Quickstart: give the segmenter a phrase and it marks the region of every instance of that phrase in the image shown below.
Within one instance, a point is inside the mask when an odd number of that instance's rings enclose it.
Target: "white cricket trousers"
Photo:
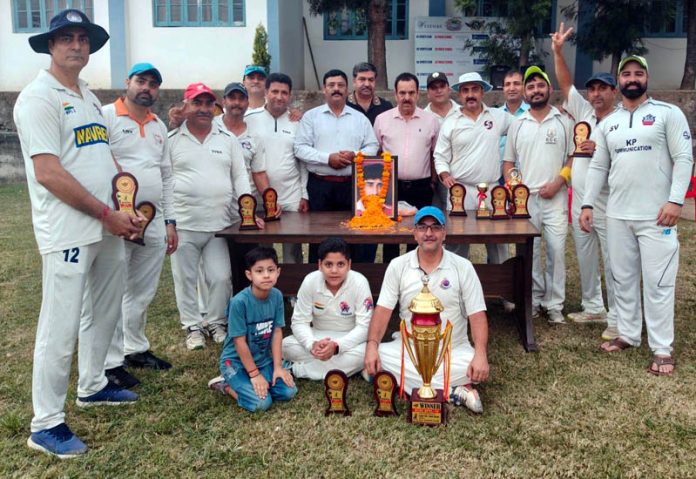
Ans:
[[[671,354],[674,335],[674,310],[675,288],[679,259],[679,245],[676,226],[671,228],[657,226],[654,220],[635,221],[607,218],[607,225],[609,256],[615,283],[615,301],[617,313],[617,325],[620,337],[635,346],[640,346],[642,325],[640,285],[642,275],[643,287],[643,306],[649,346],[653,353],[666,355]]]
[[[452,344],[450,379],[450,387],[473,383],[467,375],[468,367],[474,356],[474,348],[467,343]],[[394,341],[379,344],[379,353],[382,369],[391,373],[400,381],[401,365],[401,350],[402,346],[400,333],[398,333]],[[405,367],[404,384],[404,391],[410,395],[413,388],[420,388],[423,384],[423,380],[408,356],[408,352],[404,351],[404,363]],[[444,389],[444,364],[439,367],[430,384],[435,388]]]
[[[565,298],[565,283],[566,279],[565,260],[565,246],[567,231],[567,188],[562,188],[552,199],[543,199],[538,193],[530,194],[528,201],[528,210],[531,217],[529,221],[542,232],[542,237],[534,239],[533,253],[532,290],[532,306],[541,306],[550,311],[562,311]],[[545,240],[545,270],[542,270],[541,261],[541,239]]]
[[[34,414],[31,424],[31,431],[35,432],[53,427],[64,422],[64,407],[70,375],[71,362],[76,341],[79,336],[78,361],[78,397],[85,397],[96,393],[106,386],[107,380],[104,374],[104,362],[107,350],[120,315],[124,281],[124,244],[120,238],[105,234],[100,242],[42,255],[42,303],[37,328],[32,380],[32,399]],[[94,314],[82,316],[83,302],[90,307]]]
[[[600,250],[603,260],[608,310],[607,321],[608,327],[616,327],[616,314],[614,302],[614,287],[607,247],[607,225],[605,213],[597,209],[593,209],[593,228],[589,234],[581,229],[578,221],[581,211],[581,202],[579,198],[573,198],[572,213],[572,230],[578,263],[581,285],[581,304],[583,311],[594,314],[604,312],[605,310],[601,287],[600,256]]]
[[[183,329],[194,327],[202,328],[203,317],[199,308],[197,290],[197,283],[199,275],[199,262],[202,269],[208,290],[207,311],[206,320],[208,324],[227,324],[226,309],[232,291],[230,259],[226,239],[215,237],[215,232],[199,232],[187,230],[178,230],[178,249],[171,257],[171,261],[177,305]]]
[[[125,287],[122,304],[122,319],[116,327],[106,358],[105,368],[110,369],[124,365],[124,355],[147,352],[150,348],[150,344],[145,334],[145,328],[147,320],[147,310],[156,293],[166,252],[166,235],[163,220],[151,223],[146,233],[145,246],[125,241],[125,258],[126,272]]]
[[[304,378],[314,380],[323,380],[327,372],[333,369],[338,369],[342,371],[348,376],[358,373],[364,368],[365,343],[362,343],[347,351],[341,351],[328,360],[324,361],[317,359],[296,340],[293,334],[283,339],[282,346],[282,358],[294,362],[292,371],[296,378]],[[342,332],[312,329],[315,338],[339,338],[349,333]]]

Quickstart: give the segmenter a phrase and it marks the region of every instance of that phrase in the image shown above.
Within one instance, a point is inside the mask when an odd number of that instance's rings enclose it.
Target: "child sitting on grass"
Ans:
[[[291,373],[282,367],[281,345],[284,322],[283,298],[281,292],[274,287],[280,274],[277,255],[274,249],[267,247],[257,247],[245,254],[245,274],[252,284],[231,298],[228,308],[228,330],[220,358],[220,369],[223,376],[211,380],[209,388],[227,393],[237,400],[239,406],[251,412],[268,410],[273,401],[288,401],[298,393]]]

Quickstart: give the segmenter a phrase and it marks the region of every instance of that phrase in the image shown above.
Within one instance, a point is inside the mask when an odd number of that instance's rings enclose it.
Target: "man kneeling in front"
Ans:
[[[470,261],[443,248],[446,235],[445,216],[437,207],[428,206],[419,210],[414,218],[414,234],[418,248],[391,261],[386,272],[377,304],[369,327],[365,358],[365,368],[371,376],[384,369],[399,378],[402,359],[401,337],[380,345],[396,303],[400,305],[399,316],[407,322],[407,329],[411,329],[411,313],[408,308],[411,301],[423,288],[424,275],[428,277],[428,286],[433,295],[439,299],[444,307],[441,317],[444,323],[448,320],[452,323],[452,355],[450,375],[450,402],[455,405],[464,405],[475,413],[483,413],[480,397],[472,385],[487,380],[489,373],[487,354],[488,328],[485,303],[481,285]],[[404,390],[409,391],[422,385],[422,379],[408,356],[404,360]],[[432,379],[432,387],[442,389],[444,384],[443,369],[442,365]],[[467,333],[467,317],[471,327],[471,334],[474,345],[469,344]]]

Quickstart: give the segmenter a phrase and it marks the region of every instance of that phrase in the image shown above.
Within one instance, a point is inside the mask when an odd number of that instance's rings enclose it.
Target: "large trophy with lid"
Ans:
[[[410,407],[408,411],[408,420],[415,424],[436,426],[447,423],[447,404],[449,397],[449,376],[450,370],[452,325],[449,321],[442,331],[440,314],[444,309],[440,300],[431,293],[427,285],[429,279],[427,275],[423,279],[423,287],[420,293],[410,302],[409,309],[412,313],[411,324],[411,333],[407,330],[405,320],[402,320],[400,328],[402,341],[401,393],[403,397],[404,377],[404,348],[408,353],[409,357],[423,380],[423,387],[412,389]],[[444,390],[432,388],[431,383],[433,377],[444,361]]]

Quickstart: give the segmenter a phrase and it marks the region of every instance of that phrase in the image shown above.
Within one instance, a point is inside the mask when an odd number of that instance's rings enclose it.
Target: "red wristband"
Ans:
[[[108,206],[105,206],[102,210],[102,211],[99,218],[101,222],[103,222],[111,210],[112,209]]]

